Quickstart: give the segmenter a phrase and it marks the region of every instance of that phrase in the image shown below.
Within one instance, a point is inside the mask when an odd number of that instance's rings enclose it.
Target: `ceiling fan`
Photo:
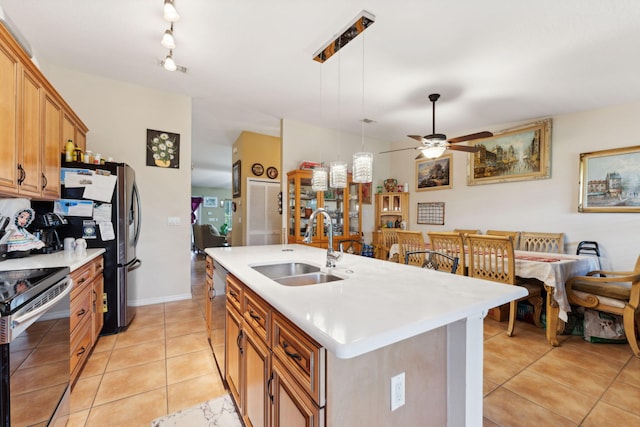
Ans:
[[[445,150],[450,150],[470,152],[478,152],[481,148],[472,146],[456,145],[451,145],[458,143],[494,136],[491,132],[485,131],[466,135],[454,138],[447,139],[445,134],[435,134],[435,104],[441,94],[430,94],[429,99],[432,103],[432,134],[424,136],[414,135],[407,136],[418,141],[423,145],[413,147],[391,150],[381,152],[379,154],[412,149],[421,150],[421,154],[416,157],[416,159],[427,158],[436,158],[443,154]]]

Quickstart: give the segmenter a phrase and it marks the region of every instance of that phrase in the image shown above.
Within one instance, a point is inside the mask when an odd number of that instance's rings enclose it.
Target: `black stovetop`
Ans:
[[[56,267],[54,268],[41,268],[18,270],[13,270],[0,272],[0,315],[9,315],[25,303],[37,296],[65,277],[71,270],[67,267]]]

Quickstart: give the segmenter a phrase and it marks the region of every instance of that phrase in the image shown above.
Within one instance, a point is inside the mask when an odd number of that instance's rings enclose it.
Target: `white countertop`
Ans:
[[[23,269],[40,268],[61,267],[68,266],[72,272],[105,252],[105,248],[97,248],[95,249],[87,249],[85,257],[78,258],[74,255],[65,255],[65,251],[61,251],[50,254],[46,254],[30,255],[22,258],[10,259],[0,262],[0,271],[19,270]]]
[[[319,266],[325,271],[326,250],[303,245],[273,245],[217,248],[209,248],[204,251],[289,319],[339,358],[352,358],[471,316],[480,316],[488,309],[527,295],[524,288],[414,267],[345,253],[331,273],[346,279],[345,280],[306,286],[283,286],[254,270],[251,266],[292,261],[299,261]]]

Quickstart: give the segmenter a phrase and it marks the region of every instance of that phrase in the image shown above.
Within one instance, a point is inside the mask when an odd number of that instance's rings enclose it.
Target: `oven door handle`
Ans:
[[[36,309],[28,312],[23,315],[16,318],[11,318],[12,326],[14,327],[18,326],[23,323],[44,312],[56,304],[70,293],[73,286],[73,280],[69,277],[62,280],[68,282],[68,283],[65,289],[59,294],[54,298]]]

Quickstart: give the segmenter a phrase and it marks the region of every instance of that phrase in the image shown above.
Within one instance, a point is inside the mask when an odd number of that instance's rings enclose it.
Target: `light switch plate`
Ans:
[[[168,218],[167,222],[169,226],[178,226],[182,223],[181,222],[179,217],[168,217]]]

